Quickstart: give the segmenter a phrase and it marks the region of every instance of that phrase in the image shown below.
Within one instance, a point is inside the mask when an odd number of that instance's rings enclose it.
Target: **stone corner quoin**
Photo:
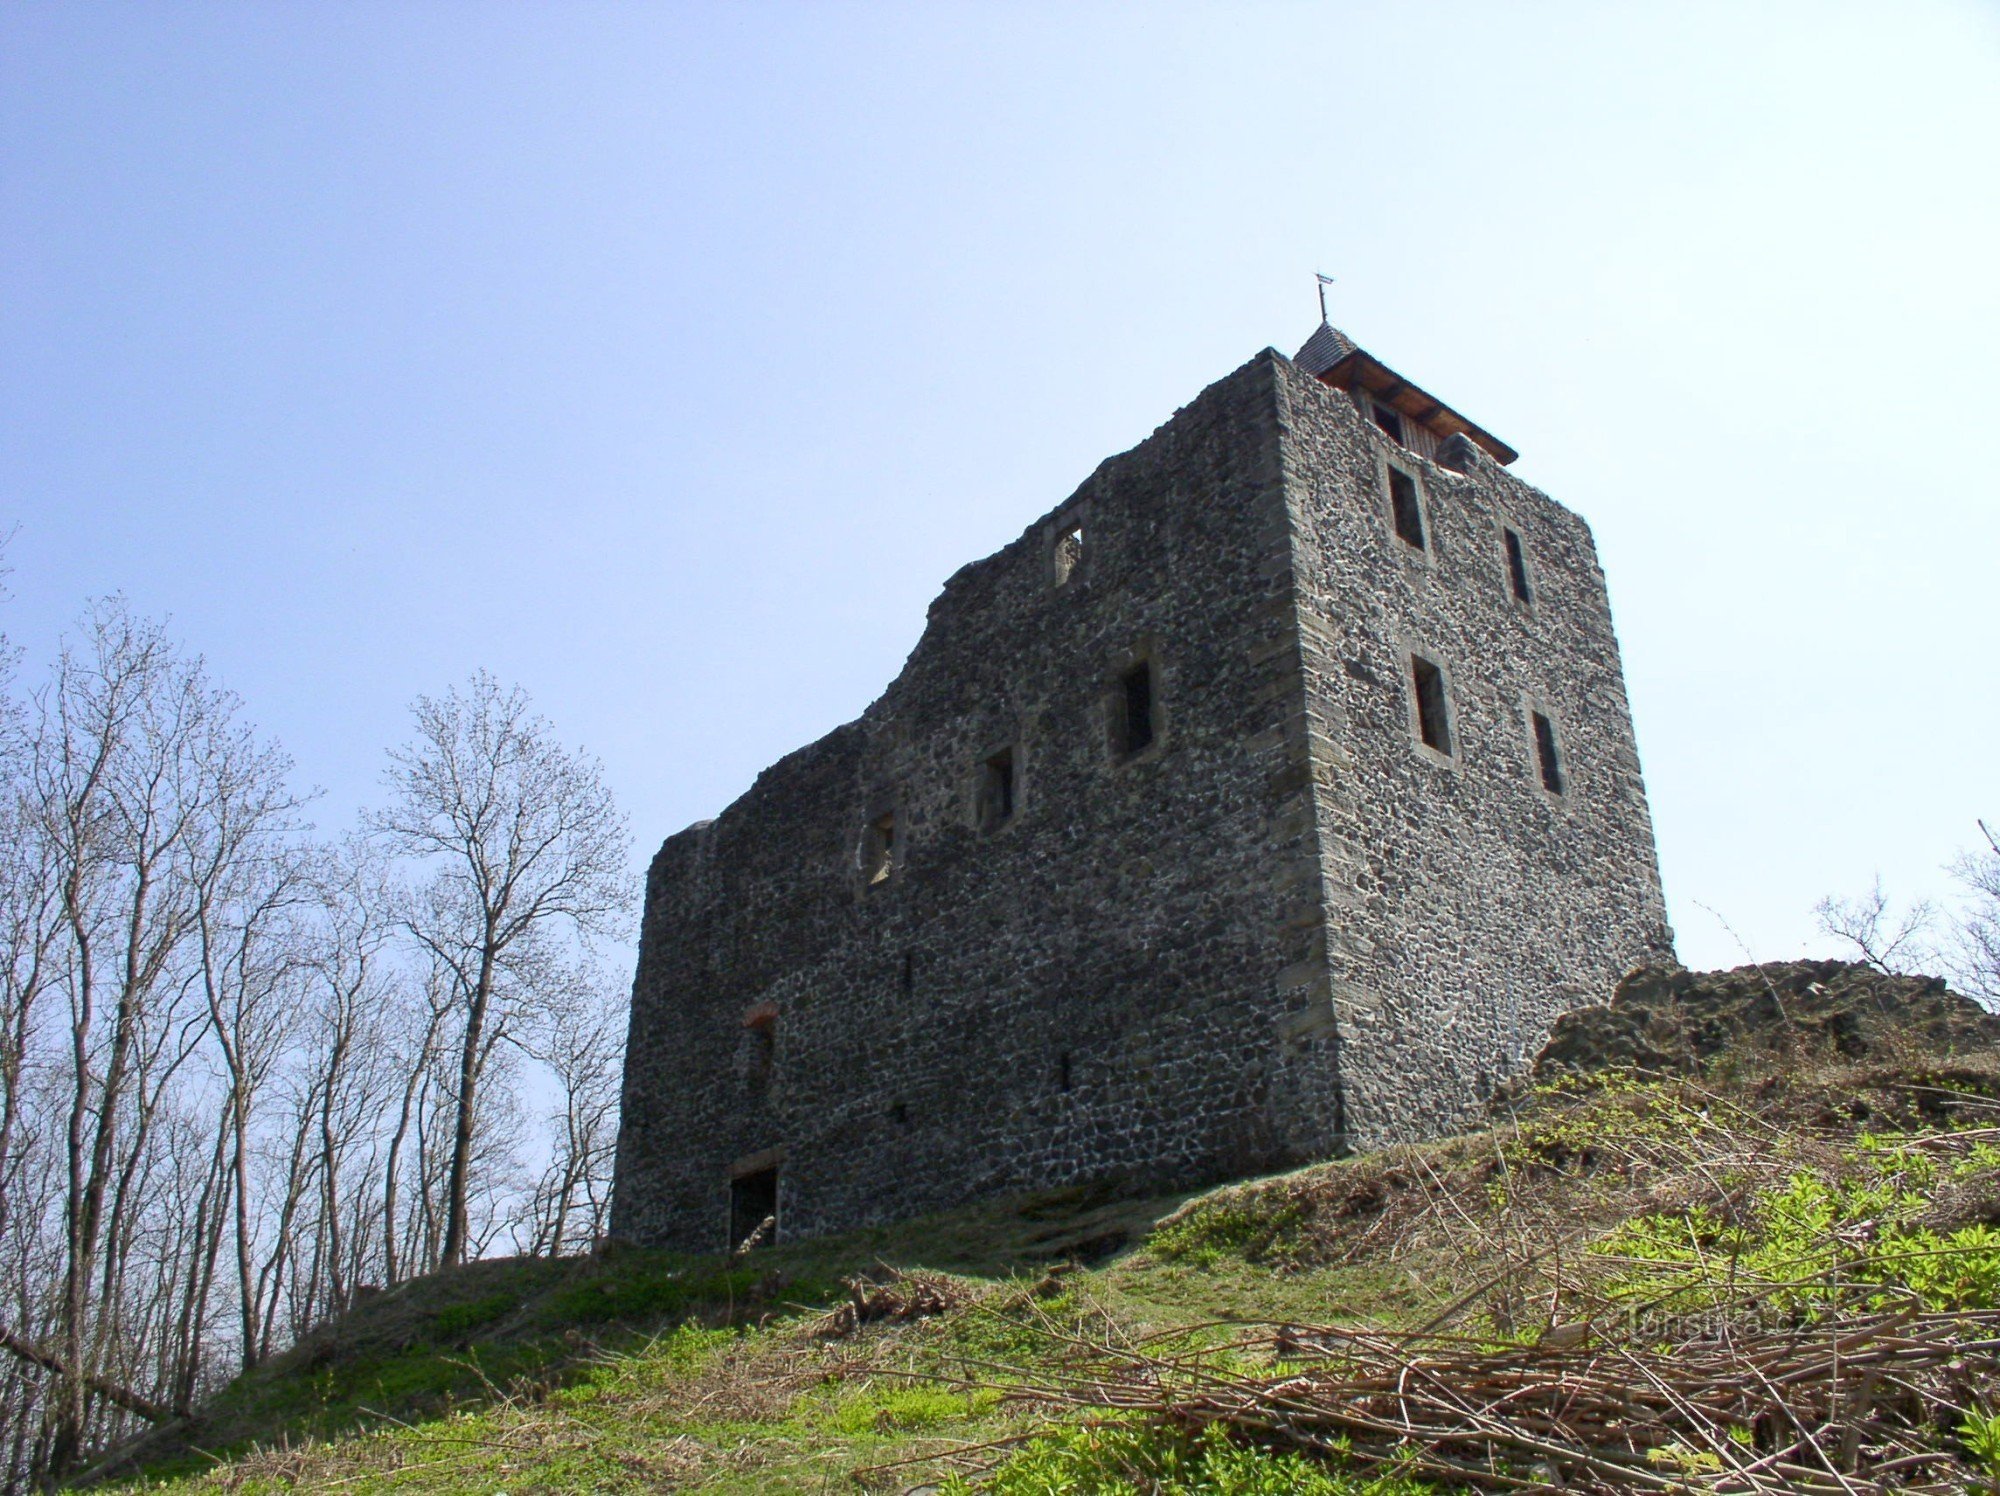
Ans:
[[[1294,361],[1268,349],[1209,388],[1007,546],[949,579],[905,668],[863,716],[777,762],[720,815],[668,838],[650,868],[632,1009],[612,1219],[618,1238],[703,1252],[731,1247],[769,1217],[786,1240],[905,1218],[996,1194],[1079,1184],[1185,1188],[1453,1128],[1527,1058],[1558,1015],[1608,994],[1623,971],[1671,952],[1649,816],[1604,581],[1583,520],[1507,471],[1511,450],[1323,325]]]

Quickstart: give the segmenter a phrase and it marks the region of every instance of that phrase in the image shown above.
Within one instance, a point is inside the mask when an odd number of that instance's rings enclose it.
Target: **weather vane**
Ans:
[[[1316,273],[1320,309],[1323,325],[1329,322],[1327,303],[1327,288],[1334,283],[1334,278],[1321,273]]]

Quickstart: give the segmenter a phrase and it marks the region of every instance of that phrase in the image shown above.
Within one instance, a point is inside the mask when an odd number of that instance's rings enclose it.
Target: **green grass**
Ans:
[[[1229,1260],[1283,1264],[1295,1260],[1303,1247],[1297,1235],[1306,1215],[1303,1206],[1294,1201],[1271,1197],[1269,1192],[1237,1190],[1221,1192],[1194,1202],[1158,1227],[1148,1245],[1153,1254],[1165,1261],[1210,1268]]]
[[[1048,1364],[1069,1337],[1148,1333],[1285,1309],[1312,1316],[1382,1298],[1387,1278],[1379,1269],[1279,1270],[1221,1250],[1184,1251],[1189,1230],[1153,1231],[1185,1198],[1131,1200],[1067,1191],[971,1208],[922,1222],[763,1251],[735,1263],[627,1248],[565,1262],[526,1260],[478,1263],[379,1295],[275,1361],[238,1379],[175,1444],[159,1440],[144,1462],[147,1489],[271,1492],[389,1482],[406,1491],[654,1490],[668,1483],[714,1493],[903,1489],[869,1470],[954,1445],[1027,1434],[1034,1419],[1002,1398],[1014,1371]],[[821,1342],[801,1328],[848,1295],[841,1277],[862,1272],[882,1279],[896,1262],[955,1269],[976,1301],[924,1324],[869,1331],[856,1342]],[[1137,1246],[1102,1264],[1050,1272],[1080,1242],[1092,1249],[1119,1235]],[[1156,1456],[1188,1471],[1223,1468],[1224,1452],[1162,1450]],[[1030,1461],[1076,1463],[1083,1447],[1038,1446]],[[1114,1440],[1098,1452],[1106,1460],[1138,1450]],[[1209,1248],[1212,1216],[1196,1212]]]
[[[147,1489],[254,1493],[387,1484],[411,1492],[650,1491],[667,1484],[713,1493],[904,1489],[918,1481],[900,1462],[955,1446],[1030,1435],[1041,1418],[1005,1401],[1004,1387],[1020,1373],[1051,1364],[1073,1340],[1186,1331],[1188,1345],[1225,1339],[1218,1321],[1277,1314],[1309,1319],[1429,1304],[1436,1293],[1376,1264],[1299,1267],[1252,1261],[1273,1239],[1259,1212],[1287,1219],[1286,1181],[1237,1192],[1226,1210],[1197,1209],[1154,1231],[1184,1200],[1106,1201],[1072,1193],[956,1212],[932,1222],[766,1251],[734,1264],[624,1248],[577,1262],[483,1262],[384,1294],[275,1362],[237,1380],[179,1444],[156,1447],[144,1466]],[[1149,1443],[1137,1433],[1038,1440],[999,1469],[1000,1491],[1140,1491],[1403,1493],[1405,1485],[1311,1484],[1298,1460],[1214,1441]],[[881,1279],[897,1260],[958,1266],[973,1303],[922,1324],[870,1330],[853,1342],[821,1342],[803,1328],[848,1293],[839,1278],[858,1271]],[[1104,1264],[1049,1271],[1068,1240],[1098,1241],[1115,1228],[1139,1245]]]
[[[971,1496],[975,1489],[996,1496],[1421,1496],[1435,1487],[1396,1476],[1370,1478],[1352,1475],[1295,1454],[1230,1440],[1215,1428],[1197,1434],[1141,1423],[1112,1423],[1066,1429],[1037,1440],[1006,1461],[976,1488],[960,1477],[945,1482],[942,1496]]]
[[[1200,1354],[1254,1376],[1273,1369],[1230,1359],[1238,1321],[1418,1327],[1482,1294],[1459,1322],[1501,1346],[1532,1344],[1550,1320],[1546,1295],[1482,1290],[1530,1239],[1562,1239],[1569,1264],[1594,1263],[1611,1290],[1652,1308],[1714,1305],[1734,1272],[1789,1283],[1804,1314],[1831,1267],[1956,1310],[2000,1303],[2000,1230],[1981,1224],[1936,1232],[1918,1219],[1939,1190],[2000,1172],[2000,1148],[1910,1115],[1855,1087],[1757,1102],[1777,1117],[1744,1164],[1736,1102],[1687,1085],[1611,1075],[1551,1088],[1522,1120],[1485,1133],[1328,1164],[1189,1197],[1129,1201],[1081,1190],[985,1204],[921,1221],[760,1252],[736,1263],[624,1248],[581,1260],[483,1262],[386,1292],[232,1385],[194,1427],[147,1450],[142,1485],[182,1493],[376,1490],[484,1493],[689,1490],[711,1494],[906,1490],[927,1482],[1000,1496],[1415,1496],[1430,1488],[1396,1471],[1363,1476],[1333,1460],[1136,1419],[1056,1415],[1008,1395],[1097,1345]],[[953,1274],[946,1313],[829,1337],[825,1310],[848,1299],[844,1276],[889,1277],[894,1266]],[[1975,1410],[1960,1434],[1969,1463],[2000,1461],[2000,1422]],[[1688,1184],[1728,1191],[1730,1206],[1676,1196]],[[1877,1130],[1828,1130],[1824,1117],[1853,1111]],[[937,1457],[981,1447],[973,1479]],[[1785,1105],[1816,1121],[1792,1127]]]

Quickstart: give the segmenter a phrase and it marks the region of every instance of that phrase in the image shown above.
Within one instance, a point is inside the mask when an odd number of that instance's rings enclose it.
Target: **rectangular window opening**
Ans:
[[[1006,823],[1015,813],[1018,797],[1018,776],[1015,752],[1010,746],[986,759],[981,766],[977,802],[977,816],[980,829],[990,831]]]
[[[1444,677],[1438,665],[1419,656],[1412,655],[1412,672],[1420,737],[1424,744],[1442,754],[1452,754],[1452,740],[1449,722]]]
[[[1404,424],[1401,415],[1394,410],[1379,403],[1371,402],[1371,415],[1375,424],[1399,444],[1405,444]]]
[[[1421,508],[1415,479],[1409,474],[1392,467],[1389,471],[1389,484],[1394,528],[1399,537],[1414,548],[1423,549],[1426,543]]]
[[[776,1165],[737,1176],[730,1182],[729,1243],[734,1252],[777,1245],[778,1171]]]
[[[754,1005],[745,1012],[742,1022],[744,1032],[740,1068],[742,1079],[751,1092],[758,1092],[769,1085],[775,1063],[775,1031],[778,1014],[777,1003],[768,1000]]]
[[[893,812],[887,812],[870,822],[863,832],[861,848],[861,867],[865,885],[872,887],[887,881],[894,869],[895,849],[895,817]]]
[[[1052,554],[1054,586],[1061,587],[1069,582],[1080,564],[1084,553],[1084,530],[1081,523],[1076,523],[1059,532]]]
[[[1519,534],[1511,529],[1505,529],[1504,537],[1508,568],[1513,595],[1522,602],[1528,602],[1532,600],[1522,543]]]
[[[1535,747],[1542,784],[1549,793],[1559,795],[1564,793],[1565,785],[1553,725],[1550,719],[1538,710],[1531,713]]]
[[[1155,737],[1153,674],[1150,661],[1142,661],[1123,672],[1116,704],[1118,713],[1118,750],[1123,755],[1136,754],[1150,745]]]

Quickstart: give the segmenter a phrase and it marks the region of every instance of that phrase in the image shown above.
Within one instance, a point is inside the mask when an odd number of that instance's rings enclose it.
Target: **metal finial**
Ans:
[[[1329,326],[1329,319],[1327,303],[1327,287],[1334,283],[1335,278],[1316,272],[1316,279],[1318,283],[1318,292],[1322,323]]]

